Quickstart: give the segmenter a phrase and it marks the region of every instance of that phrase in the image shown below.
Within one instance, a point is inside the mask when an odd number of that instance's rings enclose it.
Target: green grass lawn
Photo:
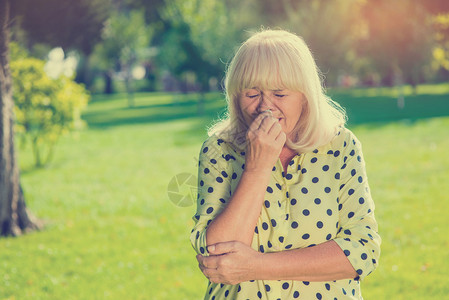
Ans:
[[[83,116],[89,122],[89,128],[61,139],[53,162],[48,168],[33,169],[30,149],[20,149],[19,154],[22,171],[22,181],[28,206],[33,213],[46,222],[46,229],[17,238],[0,239],[0,299],[201,299],[205,290],[206,281],[201,275],[188,240],[195,206],[177,207],[167,197],[167,186],[172,177],[180,173],[196,173],[196,156],[206,135],[205,127],[224,110],[220,94],[207,95],[202,117],[198,115],[194,95],[141,94],[136,96],[136,108],[128,108],[124,96],[96,96]],[[397,110],[394,89],[335,90],[330,93],[346,107],[350,116],[350,127],[362,141],[372,193],[377,205],[377,217],[383,239],[380,267],[362,283],[364,299],[443,299],[449,292],[449,238],[446,232],[449,222],[445,214],[449,209],[449,117],[425,118],[449,115],[449,85],[419,87],[416,97],[407,91],[404,110]]]

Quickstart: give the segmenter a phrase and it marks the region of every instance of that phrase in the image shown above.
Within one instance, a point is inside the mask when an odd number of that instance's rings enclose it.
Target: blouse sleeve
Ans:
[[[341,167],[341,182],[339,196],[339,208],[340,212],[339,225],[339,229],[335,241],[339,245],[357,273],[360,280],[371,273],[377,267],[380,254],[380,249],[381,239],[378,233],[378,226],[374,214],[374,203],[371,197],[365,169],[365,163],[363,158],[361,144],[354,135],[350,134],[349,138],[345,139],[343,160]]]
[[[194,249],[198,254],[207,255],[206,231],[210,223],[224,208],[230,197],[231,186],[230,182],[233,175],[232,168],[228,162],[230,154],[223,151],[225,147],[222,140],[209,138],[203,145],[199,155],[198,180],[197,211],[193,218],[195,224],[191,233],[190,240]]]

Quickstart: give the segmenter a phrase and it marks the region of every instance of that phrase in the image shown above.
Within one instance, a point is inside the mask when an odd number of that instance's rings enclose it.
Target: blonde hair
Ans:
[[[283,30],[263,30],[254,34],[242,44],[228,66],[225,79],[225,93],[228,106],[228,113],[226,117],[215,124],[207,131],[209,135],[215,134],[221,138],[232,143],[242,149],[246,148],[246,132],[248,128],[241,110],[239,100],[240,95],[244,89],[256,87],[262,90],[286,89],[303,93],[306,100],[300,117],[294,131],[297,138],[287,140],[286,145],[299,153],[308,152],[331,141],[339,127],[344,126],[347,117],[342,107],[325,95],[323,86],[320,77],[320,72],[308,47],[301,37]]]

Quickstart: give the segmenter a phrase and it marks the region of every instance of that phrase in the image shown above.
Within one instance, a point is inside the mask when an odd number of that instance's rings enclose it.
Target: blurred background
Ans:
[[[73,1],[39,0],[35,1],[20,0],[12,2],[12,39],[25,53],[16,54],[13,59],[26,55],[45,61],[48,75],[54,77],[62,74],[70,76],[75,73],[74,78],[76,82],[81,83],[92,93],[142,92],[163,91],[189,92],[196,91],[204,92],[220,90],[225,66],[240,43],[261,27],[287,29],[304,37],[314,54],[328,86],[354,87],[395,86],[406,84],[414,88],[423,83],[448,81],[449,75],[448,45],[449,35],[448,2],[439,0],[419,1],[408,0],[388,1],[377,0],[307,1],[282,0],[277,2],[265,0],[190,1],[160,0],[113,0]]]
[[[9,37],[9,62],[12,78],[15,121],[15,140],[24,198],[29,210],[45,226],[22,236],[0,238],[0,299],[202,299],[207,283],[198,268],[189,240],[196,200],[195,179],[198,152],[211,123],[227,112],[221,84],[227,64],[241,42],[262,28],[287,29],[303,37],[315,56],[329,95],[346,109],[349,116],[348,126],[362,141],[383,244],[380,268],[364,281],[362,290],[366,299],[443,299],[449,292],[448,220],[443,213],[449,208],[449,157],[446,150],[449,146],[449,1],[440,0],[138,0],[10,0]]]

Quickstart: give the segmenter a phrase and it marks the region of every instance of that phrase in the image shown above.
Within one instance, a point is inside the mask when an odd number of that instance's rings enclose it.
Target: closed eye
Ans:
[[[283,94],[274,94],[275,96],[279,98],[282,98],[288,95]]]
[[[255,98],[259,97],[259,94],[254,94],[256,95],[247,95],[247,97],[251,99],[255,99]]]

